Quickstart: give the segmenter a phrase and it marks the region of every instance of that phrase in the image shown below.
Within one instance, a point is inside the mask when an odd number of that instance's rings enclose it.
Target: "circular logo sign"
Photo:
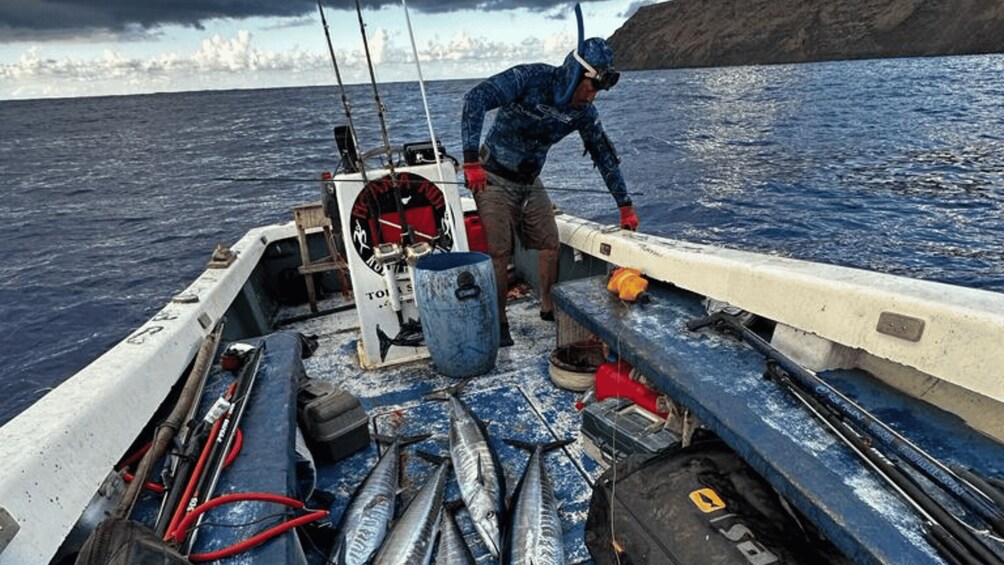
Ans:
[[[448,217],[445,198],[440,189],[431,181],[419,175],[405,172],[397,174],[396,184],[390,175],[369,182],[358,194],[353,204],[350,216],[351,243],[356,252],[369,268],[379,274],[383,274],[383,266],[374,257],[374,247],[386,243],[412,244],[425,241],[436,248],[448,251],[453,248],[454,240],[452,224]],[[403,210],[404,226],[398,206],[399,199]],[[410,232],[410,240],[404,241],[403,232]]]

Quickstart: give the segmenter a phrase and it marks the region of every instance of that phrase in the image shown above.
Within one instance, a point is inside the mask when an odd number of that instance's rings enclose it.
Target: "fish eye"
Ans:
[[[489,518],[494,518],[495,516],[495,512],[490,510],[488,512],[487,510],[486,517]]]

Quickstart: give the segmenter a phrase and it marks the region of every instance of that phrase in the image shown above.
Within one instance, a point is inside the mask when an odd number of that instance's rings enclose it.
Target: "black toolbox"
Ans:
[[[664,452],[680,444],[680,437],[664,427],[665,421],[658,416],[638,406],[627,398],[608,398],[588,405],[583,409],[581,430],[587,455],[599,463],[605,465],[615,460],[619,461],[632,454],[652,454]]]
[[[300,384],[297,399],[298,419],[312,454],[322,462],[336,462],[369,445],[368,415],[355,396],[331,383],[307,378]]]

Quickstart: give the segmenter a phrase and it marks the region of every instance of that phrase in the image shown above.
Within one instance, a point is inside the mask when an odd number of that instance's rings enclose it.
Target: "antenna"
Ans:
[[[425,112],[435,160],[441,184],[445,182],[443,176],[439,151],[437,142],[433,126],[427,97],[418,53],[406,0],[401,0],[405,15],[414,58],[418,75],[419,84]]]

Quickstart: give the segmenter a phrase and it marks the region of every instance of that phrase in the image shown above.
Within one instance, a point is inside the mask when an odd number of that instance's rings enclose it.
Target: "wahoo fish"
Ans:
[[[356,492],[342,516],[341,523],[336,541],[333,561],[338,565],[362,565],[369,562],[383,542],[394,514],[396,497],[399,485],[400,448],[403,440],[395,438]],[[405,439],[403,443],[411,443],[430,437],[426,435]]]
[[[465,381],[457,386],[425,397],[432,399],[445,397],[449,403],[450,421],[449,437],[450,454],[462,499],[480,537],[484,542],[493,558],[498,559],[501,552],[501,517],[505,509],[505,494],[504,477],[496,455],[487,441],[484,426],[454,394],[467,383]]]
[[[574,440],[560,441],[542,445],[534,445],[512,440],[506,440],[510,445],[531,451],[531,455],[517,489],[510,514],[511,522],[508,531],[508,555],[504,562],[515,565],[563,565],[565,561],[562,527],[551,482],[544,465],[543,456],[545,452],[567,445]]]
[[[446,512],[443,514],[441,531],[436,556],[435,565],[475,565],[475,560],[456,522],[452,508],[447,504]]]
[[[435,539],[439,531],[447,474],[450,462],[446,461],[439,465],[432,477],[425,483],[409,504],[384,541],[373,561],[373,565],[428,565],[431,559]]]

